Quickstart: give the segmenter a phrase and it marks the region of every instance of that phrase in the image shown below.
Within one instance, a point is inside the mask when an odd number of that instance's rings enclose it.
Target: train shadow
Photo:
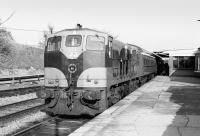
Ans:
[[[47,125],[52,127],[50,127],[50,128],[52,132],[51,133],[52,136],[64,136],[68,135],[85,123],[92,119],[94,117],[87,115],[76,115],[78,116],[74,115],[56,115],[58,116],[53,116],[55,117],[54,120],[53,120]]]
[[[94,116],[86,115],[88,114],[84,114],[82,115],[57,115],[58,118],[63,119],[90,119],[94,118]]]
[[[163,133],[162,132],[162,136],[179,136],[186,135],[191,136],[196,135],[196,131],[197,130],[188,128],[191,124],[190,119],[191,116],[194,116],[200,118],[200,92],[199,88],[198,88],[194,86],[187,85],[183,85],[185,86],[173,86],[169,87],[167,91],[164,93],[167,97],[168,95],[168,101],[165,107],[161,107],[164,109],[158,109],[158,113],[160,114],[168,115],[172,117],[171,120],[167,120],[169,121],[167,127]],[[181,80],[181,78],[174,78],[173,82],[174,81],[182,82],[187,83],[189,79],[186,78],[186,80]],[[191,81],[191,77],[189,83],[197,84],[197,80],[200,84],[200,79]],[[165,95],[161,96],[160,102],[164,101],[164,99],[161,99],[165,97],[165,101],[166,99]]]
[[[185,77],[183,78],[188,77],[192,77],[190,76],[195,77],[197,77],[196,72],[195,74],[194,70],[182,70],[178,69],[180,70],[173,70],[173,73],[172,71],[171,76],[176,77]]]

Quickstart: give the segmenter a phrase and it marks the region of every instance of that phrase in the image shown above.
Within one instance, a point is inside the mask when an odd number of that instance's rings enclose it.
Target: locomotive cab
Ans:
[[[45,82],[44,89],[37,93],[38,97],[45,99],[46,103],[48,107],[46,110],[55,114],[65,114],[72,115],[87,114],[94,115],[101,112],[107,108],[107,104],[105,103],[106,95],[107,81],[106,54],[108,53],[107,49],[108,39],[108,34],[88,29],[68,29],[56,33],[49,36],[47,42],[45,49],[44,57],[45,77]]]

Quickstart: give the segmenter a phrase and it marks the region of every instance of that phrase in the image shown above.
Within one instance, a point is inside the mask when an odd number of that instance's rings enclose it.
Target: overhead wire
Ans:
[[[25,31],[29,31],[40,32],[44,33],[45,30],[41,30],[29,29],[16,28],[8,27],[0,27],[1,28],[13,30]]]
[[[0,25],[1,25],[7,22],[15,13],[15,11],[13,11],[9,17],[1,23],[0,21]]]

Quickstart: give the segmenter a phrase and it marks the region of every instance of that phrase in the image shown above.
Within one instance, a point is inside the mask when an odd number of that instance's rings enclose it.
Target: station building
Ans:
[[[195,53],[195,71],[198,75],[198,72],[200,75],[200,48],[198,48],[198,49]]]
[[[200,48],[196,49],[182,49],[176,50],[166,51],[164,52],[169,54],[168,66],[169,64],[169,76],[200,76]]]

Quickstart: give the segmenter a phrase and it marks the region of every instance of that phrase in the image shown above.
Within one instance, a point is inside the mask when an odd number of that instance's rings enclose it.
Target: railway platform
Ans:
[[[119,102],[108,109],[70,134],[70,136],[200,136],[200,78],[184,77],[174,77],[158,76],[153,79],[139,88]]]

